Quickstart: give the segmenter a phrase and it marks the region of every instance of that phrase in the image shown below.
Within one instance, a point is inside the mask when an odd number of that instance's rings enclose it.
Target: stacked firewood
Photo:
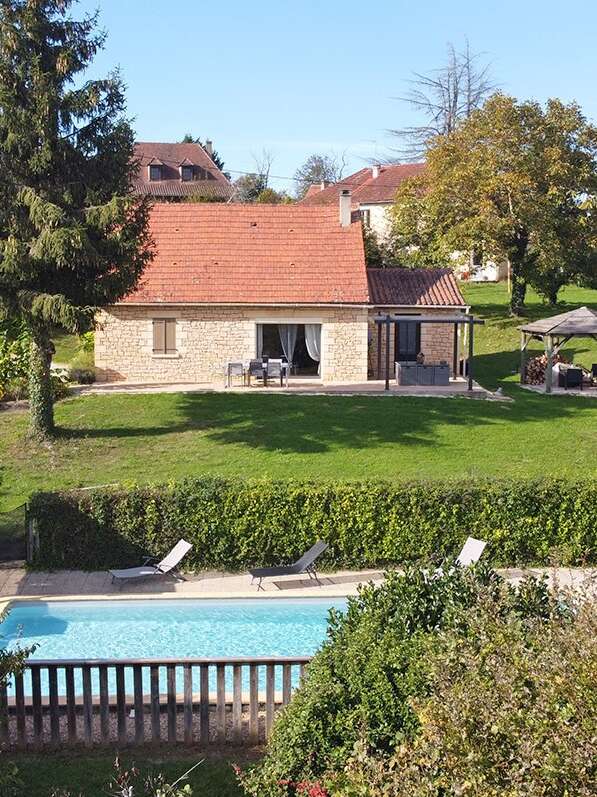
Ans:
[[[534,385],[545,383],[545,372],[547,365],[547,358],[545,354],[529,359],[526,365],[526,383]],[[552,357],[553,364],[567,362],[561,355],[557,354]]]

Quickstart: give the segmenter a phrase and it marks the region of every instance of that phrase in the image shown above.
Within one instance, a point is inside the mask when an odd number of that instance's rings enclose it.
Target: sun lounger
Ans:
[[[461,551],[456,560],[456,564],[461,567],[466,567],[478,562],[488,542],[471,537],[468,537]]]
[[[152,557],[147,558],[142,566],[125,569],[109,571],[112,577],[112,581],[117,580],[123,580],[162,576],[172,571],[176,568],[183,558],[193,546],[184,540],[180,540],[167,556],[159,562],[155,564],[149,564],[156,559]]]
[[[306,573],[318,583],[320,583],[316,573],[315,564],[316,559],[328,548],[328,543],[322,541],[318,541],[300,558],[294,564],[259,568],[249,570],[253,582],[255,578],[259,579],[257,589],[263,589],[261,581],[265,578],[269,578],[288,575],[297,575]]]

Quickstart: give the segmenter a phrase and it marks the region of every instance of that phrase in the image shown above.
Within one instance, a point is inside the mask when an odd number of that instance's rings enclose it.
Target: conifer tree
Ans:
[[[23,319],[31,335],[30,374],[30,429],[35,436],[51,436],[54,426],[50,370],[53,347],[51,336],[56,327],[75,333],[90,329],[97,310],[122,298],[134,287],[151,256],[147,201],[130,193],[135,166],[133,159],[133,131],[125,116],[124,86],[118,72],[98,80],[85,80],[84,73],[105,40],[105,33],[98,29],[96,14],[74,19],[69,12],[74,0],[0,0],[0,313]]]

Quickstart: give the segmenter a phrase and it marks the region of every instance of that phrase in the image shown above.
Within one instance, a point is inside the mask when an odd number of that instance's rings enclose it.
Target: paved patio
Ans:
[[[103,395],[115,393],[143,394],[148,393],[209,393],[220,392],[248,394],[323,395],[369,396],[378,395],[433,397],[446,397],[461,396],[478,398],[507,399],[507,397],[496,396],[474,381],[472,393],[467,390],[467,381],[463,379],[452,380],[448,386],[399,386],[394,381],[390,382],[390,391],[385,391],[385,382],[381,380],[371,380],[361,383],[343,383],[325,384],[318,379],[310,378],[291,378],[288,388],[273,384],[267,387],[257,384],[247,387],[237,382],[227,389],[223,381],[219,383],[174,383],[162,384],[113,382],[74,387],[73,392],[82,395]]]
[[[3,567],[0,571],[0,602],[15,598],[108,598],[112,597],[133,598],[141,596],[145,598],[185,597],[206,598],[234,598],[288,596],[296,597],[343,596],[355,594],[360,583],[383,581],[383,570],[340,571],[320,574],[320,586],[307,578],[291,576],[263,582],[264,590],[258,591],[247,574],[232,574],[209,572],[186,576],[183,582],[170,577],[114,585],[108,572],[61,571],[51,572],[28,572],[23,568]],[[498,571],[511,582],[517,582],[527,573],[535,575],[547,574],[551,583],[557,582],[560,586],[577,588],[584,584],[595,590],[597,583],[597,568],[591,568],[531,568],[527,570],[509,569]]]

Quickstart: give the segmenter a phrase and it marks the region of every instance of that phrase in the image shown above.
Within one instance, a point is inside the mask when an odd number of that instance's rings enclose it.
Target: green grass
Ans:
[[[79,336],[60,331],[57,331],[53,334],[52,339],[56,349],[53,359],[56,363],[64,365],[70,364],[79,351],[80,345],[80,340]]]
[[[114,755],[101,754],[91,755],[74,752],[42,755],[22,755],[10,759],[16,762],[23,785],[18,794],[23,797],[49,797],[54,788],[71,792],[73,797],[103,797],[116,792],[107,788],[113,774]],[[238,797],[241,793],[229,760],[211,758],[205,760],[190,774],[187,782],[191,784],[194,797]],[[174,752],[166,756],[139,751],[121,756],[121,761],[126,770],[134,766],[144,775],[163,772],[168,782],[172,783],[204,756],[199,751],[192,757]]]
[[[514,402],[493,402],[463,398],[441,399],[381,397],[310,396],[243,394],[172,394],[88,396],[64,400],[55,406],[60,435],[53,444],[39,446],[25,440],[26,412],[8,412],[0,414],[0,510],[9,510],[25,500],[33,490],[99,485],[108,483],[161,481],[208,473],[243,476],[312,479],[377,479],[556,476],[571,477],[597,475],[597,401],[578,397],[544,396],[519,389],[514,371],[518,362],[518,321],[507,318],[505,289],[499,285],[467,286],[467,297],[489,322],[478,334],[478,377],[491,388],[502,383]],[[597,293],[571,288],[563,294],[568,304],[596,303]],[[586,364],[597,360],[595,345],[579,341],[570,346]],[[531,297],[529,315],[535,317],[551,313]]]

